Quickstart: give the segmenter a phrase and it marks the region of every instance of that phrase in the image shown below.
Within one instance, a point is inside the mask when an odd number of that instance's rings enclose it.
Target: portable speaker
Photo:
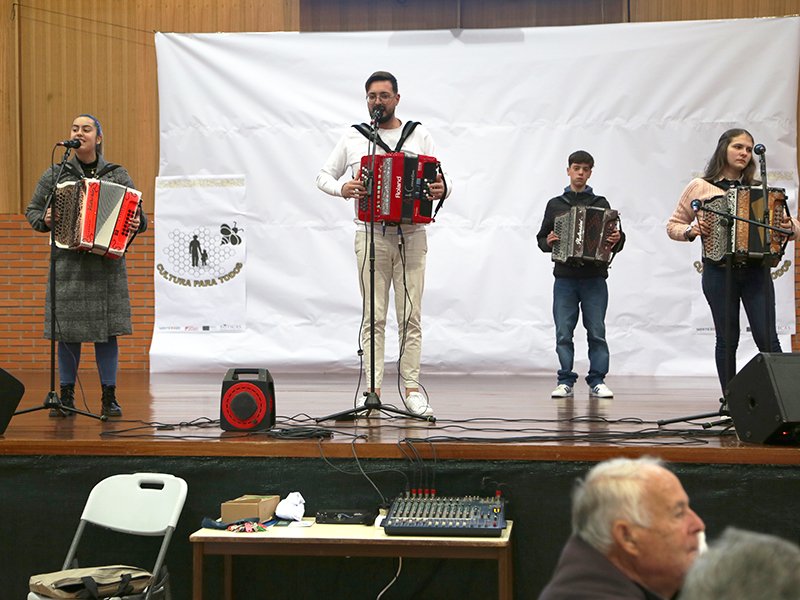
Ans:
[[[269,429],[274,426],[276,416],[274,382],[267,369],[240,368],[228,370],[222,384],[220,416],[220,426],[223,430],[234,431],[255,431]],[[257,378],[244,380],[239,377],[243,375],[255,375]]]
[[[760,353],[753,358],[730,382],[726,391],[726,398],[737,435],[741,441],[763,444],[800,444],[800,354],[768,353]]]

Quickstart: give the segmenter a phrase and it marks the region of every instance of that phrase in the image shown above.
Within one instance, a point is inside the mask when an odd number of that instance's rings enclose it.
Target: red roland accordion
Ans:
[[[552,261],[564,263],[571,259],[607,263],[611,261],[611,249],[613,244],[608,243],[607,239],[617,227],[619,219],[618,211],[599,207],[583,206],[573,206],[569,211],[555,217],[554,230],[559,239],[553,246],[552,253]]]
[[[724,264],[727,251],[732,252],[733,263],[745,263],[777,266],[783,254],[783,247],[777,233],[747,222],[736,220],[731,224],[723,221],[732,220],[710,212],[705,212],[702,217],[711,223],[711,235],[703,238],[703,258],[715,264]],[[759,186],[741,186],[731,188],[723,195],[717,196],[704,202],[704,206],[742,218],[764,223],[776,227],[780,227],[780,222],[787,215],[785,189],[767,187],[768,198],[767,203],[763,202],[763,188]]]
[[[130,224],[141,202],[141,192],[109,181],[93,179],[83,179],[76,182],[70,182],[59,184],[56,189],[53,205],[59,216],[54,227],[54,239],[57,247],[72,250],[84,250],[112,258],[123,257],[130,239],[136,233],[131,230]]]
[[[406,224],[410,223],[423,224],[433,222],[433,200],[428,198],[428,186],[435,181],[441,163],[433,157],[400,152],[374,155],[375,162],[373,170],[374,188],[371,207],[368,199],[362,199],[358,207],[358,219],[365,222],[370,221],[370,210],[374,215],[374,220],[378,222]],[[361,158],[361,169],[359,178],[364,180],[373,157],[369,155]]]

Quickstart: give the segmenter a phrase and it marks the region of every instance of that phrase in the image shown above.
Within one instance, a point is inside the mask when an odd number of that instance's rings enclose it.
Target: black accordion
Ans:
[[[612,257],[612,244],[607,241],[608,237],[616,230],[619,219],[618,211],[601,207],[581,206],[573,206],[569,211],[555,217],[554,232],[559,238],[552,247],[552,261],[563,263],[576,260],[603,263],[609,263]]]

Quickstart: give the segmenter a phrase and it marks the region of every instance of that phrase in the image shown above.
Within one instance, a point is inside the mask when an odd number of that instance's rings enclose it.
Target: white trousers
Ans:
[[[422,339],[421,324],[421,302],[423,293],[427,247],[426,231],[420,228],[403,234],[403,249],[400,248],[401,237],[397,232],[397,226],[387,226],[384,234],[383,226],[376,224],[374,232],[375,252],[375,318],[374,329],[375,351],[375,386],[371,380],[370,345],[370,286],[369,228],[356,231],[355,250],[360,278],[360,285],[364,307],[361,337],[366,371],[367,389],[381,389],[384,369],[385,331],[390,286],[394,285],[396,315],[399,326],[400,372],[405,388],[419,388],[419,377]]]

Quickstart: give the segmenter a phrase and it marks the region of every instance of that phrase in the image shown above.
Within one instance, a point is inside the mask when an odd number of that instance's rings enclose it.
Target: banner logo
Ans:
[[[224,223],[219,226],[219,234],[215,234],[208,227],[200,227],[188,232],[176,229],[169,233],[170,244],[163,249],[164,262],[156,266],[157,272],[170,283],[181,286],[201,288],[215,286],[231,280],[241,272],[243,264],[235,260],[238,251],[235,247],[243,243],[244,230],[237,227],[234,220],[231,225]]]

